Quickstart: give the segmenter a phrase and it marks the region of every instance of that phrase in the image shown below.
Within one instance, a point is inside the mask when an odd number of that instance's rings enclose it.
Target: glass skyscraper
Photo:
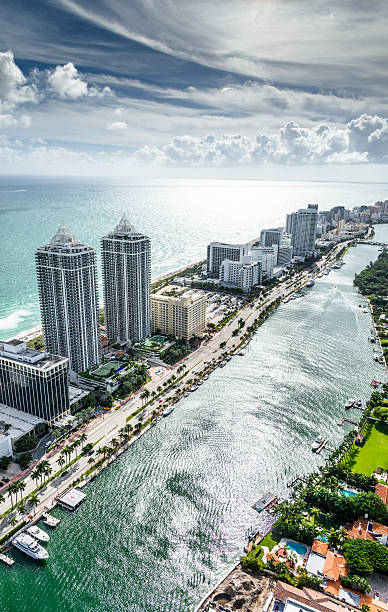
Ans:
[[[41,418],[49,422],[55,421],[59,417],[69,412],[70,408],[69,402],[68,379],[68,359],[56,356],[40,351],[28,348],[25,342],[16,339],[0,343],[0,403]]]

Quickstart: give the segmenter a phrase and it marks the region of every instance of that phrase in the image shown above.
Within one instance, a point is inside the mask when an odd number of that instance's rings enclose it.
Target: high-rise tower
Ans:
[[[101,344],[100,337],[96,253],[94,249],[79,242],[65,225],[61,225],[49,244],[37,249],[35,257],[45,349],[50,353],[69,358],[69,368],[77,373],[83,372],[101,360]]]
[[[105,236],[101,240],[106,334],[109,340],[121,342],[134,342],[143,340],[150,335],[151,321],[150,292],[151,271],[150,248],[150,238],[137,231],[124,214],[115,229]]]

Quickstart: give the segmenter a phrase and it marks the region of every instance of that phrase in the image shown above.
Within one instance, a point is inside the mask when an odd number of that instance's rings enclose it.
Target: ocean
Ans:
[[[352,206],[371,203],[388,197],[388,184],[241,180],[202,179],[164,179],[148,181],[134,181],[98,179],[19,177],[0,177],[0,211],[1,229],[0,254],[0,337],[6,339],[40,324],[34,258],[34,249],[49,241],[61,222],[65,222],[80,240],[96,248],[100,263],[99,244],[101,236],[116,225],[125,210],[136,227],[150,236],[152,243],[152,275],[156,276],[206,257],[206,245],[212,240],[237,242],[246,241],[258,236],[262,227],[284,225],[286,214],[311,202],[318,203],[321,210],[337,205]],[[100,273],[100,300],[102,294]]]

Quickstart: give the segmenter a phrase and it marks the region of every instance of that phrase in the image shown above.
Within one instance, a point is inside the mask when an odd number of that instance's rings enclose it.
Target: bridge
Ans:
[[[381,242],[370,240],[358,240],[357,243],[361,244],[365,244],[377,246],[380,246],[386,249],[388,248],[388,243]]]

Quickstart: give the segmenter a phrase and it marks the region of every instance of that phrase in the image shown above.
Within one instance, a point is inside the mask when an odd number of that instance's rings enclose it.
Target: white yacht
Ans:
[[[164,417],[168,416],[170,414],[174,411],[175,407],[172,405],[170,406],[164,410],[162,414],[163,414]]]
[[[26,529],[26,533],[27,533],[38,540],[39,541],[44,542],[48,542],[50,538],[48,534],[44,531],[35,525],[32,525]]]
[[[345,405],[345,409],[349,409],[353,407],[354,407],[354,406],[356,402],[356,400],[352,399],[348,399],[348,400]]]
[[[313,279],[311,279],[306,283],[306,287],[311,287],[315,285],[315,283]]]
[[[12,541],[12,542],[15,547],[29,556],[37,560],[45,560],[49,558],[49,555],[45,548],[38,543],[33,537],[26,533],[22,533],[16,536]]]
[[[312,445],[312,450],[315,451],[317,450],[324,440],[323,436],[321,435],[319,435],[315,440],[313,444]]]

